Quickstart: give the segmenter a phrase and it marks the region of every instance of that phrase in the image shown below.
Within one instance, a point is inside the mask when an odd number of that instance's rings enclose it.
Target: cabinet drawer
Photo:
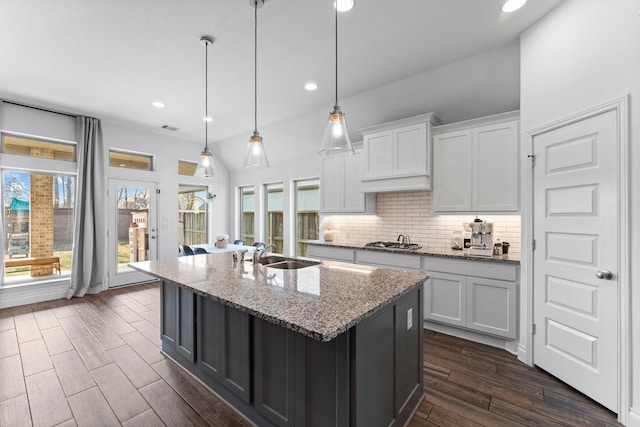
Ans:
[[[408,255],[391,253],[386,251],[377,251],[361,250],[356,252],[356,263],[373,265],[397,269],[420,271],[420,256],[414,255]]]
[[[424,256],[423,259],[422,270],[429,272],[439,272],[455,274],[461,274],[469,276],[483,277],[493,279],[518,282],[518,270],[519,266],[517,264],[469,260],[463,259],[449,259],[440,257]]]
[[[315,258],[354,263],[354,250],[346,248],[325,246],[313,245],[307,245],[307,253],[308,257]]]

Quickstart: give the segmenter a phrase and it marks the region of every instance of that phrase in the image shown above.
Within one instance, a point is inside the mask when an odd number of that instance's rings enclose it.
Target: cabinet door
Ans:
[[[344,172],[344,157],[331,157],[321,159],[321,182],[320,186],[321,204],[321,211],[330,213],[343,211],[344,206],[344,183],[345,179]]]
[[[221,362],[221,383],[229,390],[248,403],[251,398],[251,331],[250,318],[249,314],[224,305],[221,338],[222,343]]]
[[[170,350],[174,350],[191,362],[195,362],[195,294],[188,290],[163,281],[161,298],[162,302],[161,319],[161,338],[164,347],[166,344]]]
[[[424,318],[466,328],[467,304],[466,276],[434,272],[430,274],[430,279],[425,282],[424,289]]]
[[[198,354],[197,362],[200,372],[209,376],[220,382],[221,376],[221,346],[222,316],[224,312],[224,306],[221,304],[210,299],[198,296],[197,301],[198,330],[197,334],[198,338],[197,354]]]
[[[513,339],[516,337],[516,283],[475,277],[467,277],[467,327],[476,330]]]
[[[472,133],[469,129],[435,136],[433,140],[433,211],[452,212],[472,210],[472,167],[471,163]]]
[[[178,286],[177,291],[178,303],[177,328],[176,347],[176,351],[183,356],[190,362],[195,362],[195,339],[196,327],[195,329],[196,320],[195,316],[196,296],[193,292]]]
[[[357,152],[350,156],[342,158],[344,162],[343,167],[343,192],[344,212],[365,212],[367,208],[365,205],[365,194],[360,190],[360,186],[363,173],[363,156],[361,152]]]
[[[394,172],[393,151],[394,153],[393,142],[393,132],[390,130],[364,136],[364,143],[366,156],[365,161],[365,178],[371,178],[391,176]]]
[[[409,176],[414,175],[429,175],[429,168],[427,148],[427,127],[426,123],[420,123],[415,125],[405,126],[397,129],[393,131],[393,155],[394,159],[393,174],[400,176],[405,175]]]
[[[490,125],[476,128],[473,131],[474,144],[473,149],[473,163],[474,167],[473,186],[473,208],[477,211],[517,211],[519,203],[518,196],[519,181],[518,152],[518,120],[499,124]]]
[[[256,318],[254,324],[255,383],[255,406],[258,412],[279,426],[289,426],[295,423],[294,411],[295,407],[295,374],[294,370],[295,344],[295,333],[290,330],[266,321]]]

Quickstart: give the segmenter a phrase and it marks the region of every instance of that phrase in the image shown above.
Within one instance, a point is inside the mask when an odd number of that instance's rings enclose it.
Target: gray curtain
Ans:
[[[77,187],[77,192],[74,222],[74,236],[70,285],[66,297],[82,296],[87,293],[94,294],[106,289],[107,263],[106,184],[104,154],[101,126],[98,119],[80,116],[77,120],[77,129],[79,138],[77,150],[78,174],[76,183]]]

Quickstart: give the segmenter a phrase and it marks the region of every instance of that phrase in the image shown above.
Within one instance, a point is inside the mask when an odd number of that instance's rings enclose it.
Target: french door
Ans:
[[[128,263],[157,259],[157,243],[158,239],[156,214],[157,204],[156,198],[157,190],[157,183],[152,182],[110,179],[108,189],[108,215],[109,287],[125,285],[150,280],[150,276],[130,268]]]

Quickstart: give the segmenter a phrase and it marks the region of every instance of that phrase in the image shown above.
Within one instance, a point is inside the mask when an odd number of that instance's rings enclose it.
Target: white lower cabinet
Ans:
[[[438,267],[438,262],[429,262],[433,264],[427,271],[431,278],[425,282],[424,303],[424,319],[515,340],[517,332],[517,266],[468,261],[457,261],[457,267],[448,260]],[[470,274],[484,275],[489,277],[478,277]],[[447,272],[433,271],[435,269],[445,270]],[[452,274],[461,272],[466,274]]]
[[[424,318],[463,327],[466,327],[467,310],[466,305],[467,300],[466,283],[466,276],[434,272],[430,273],[430,279],[425,282],[424,289]]]

